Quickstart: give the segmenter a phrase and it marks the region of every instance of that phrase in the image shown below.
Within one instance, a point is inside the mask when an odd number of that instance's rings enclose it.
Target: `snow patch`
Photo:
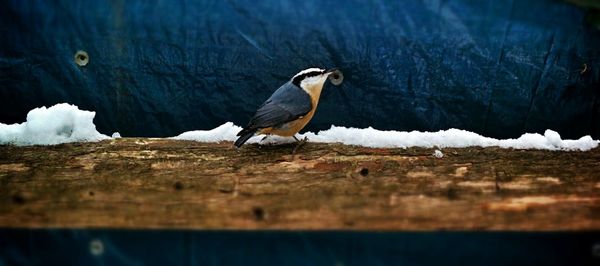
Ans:
[[[546,130],[544,135],[527,133],[516,139],[497,139],[485,137],[472,132],[456,129],[441,130],[437,132],[401,131],[384,131],[375,129],[371,127],[363,129],[332,126],[330,129],[316,133],[308,132],[297,136],[301,138],[308,137],[310,142],[333,143],[339,143],[369,147],[390,148],[424,147],[437,149],[470,147],[474,146],[487,147],[497,146],[503,148],[558,150],[575,150],[586,151],[597,147],[600,142],[588,136],[575,140],[563,140],[557,132],[550,130]],[[26,122],[19,124],[13,124],[9,125],[0,123],[0,144],[29,145],[51,145],[70,142],[91,141],[97,141],[111,138],[98,132],[93,121],[96,112],[81,110],[75,105],[63,103],[48,108],[44,107],[32,109],[27,115]],[[236,141],[236,134],[243,128],[228,122],[212,130],[200,130],[185,132],[171,139],[190,140],[205,142]],[[269,136],[266,140],[262,140],[263,136],[254,136],[247,143],[277,144],[294,142],[293,138],[286,138],[275,136]],[[436,150],[432,156],[439,158],[444,156],[440,150]],[[113,138],[121,137],[119,133],[115,131]]]
[[[121,136],[119,132],[114,132],[111,136],[111,138],[121,138]]]
[[[236,134],[243,128],[235,125],[231,122],[228,122],[220,126],[211,130],[198,130],[185,132],[175,137],[170,138],[172,139],[183,140],[191,140],[201,142],[210,142],[231,141],[235,141],[237,138]]]
[[[310,142],[331,143],[338,143],[378,148],[403,148],[414,147],[437,148],[458,148],[478,146],[483,147],[494,147],[521,149],[566,150],[573,150],[586,151],[597,147],[600,142],[588,136],[575,140],[562,140],[557,132],[550,130],[546,130],[544,135],[527,133],[516,139],[498,139],[486,137],[465,130],[451,129],[434,132],[404,131],[384,131],[375,129],[371,127],[363,129],[332,126],[331,128],[317,133],[309,132],[302,134],[298,134],[298,138],[308,137]],[[243,128],[228,122],[212,130],[201,131],[203,130],[186,132],[172,139],[193,140],[203,142],[236,141],[236,134]],[[270,135],[265,141],[260,141],[264,136],[254,136],[247,143],[276,144],[294,142],[293,138],[284,138]]]
[[[444,156],[445,155],[441,152],[443,151],[437,150],[436,149],[432,155],[433,156],[436,158],[443,158]]]
[[[316,134],[309,132],[305,134],[312,142],[339,142],[344,144],[357,145],[371,147],[388,147],[405,148],[409,147],[444,148],[459,148],[476,146],[485,147],[491,147],[495,146],[503,148],[526,149],[561,150],[577,150],[584,151],[592,149],[598,146],[599,141],[593,139],[589,136],[585,136],[577,140],[562,140],[557,132],[550,130],[546,130],[544,135],[527,133],[516,139],[498,139],[485,137],[475,133],[464,130],[454,129],[443,130],[435,132],[425,132],[413,131],[409,132],[401,131],[383,131],[374,129],[370,127],[365,129],[349,128],[332,126],[329,130],[321,131]]]
[[[93,122],[95,112],[80,110],[77,106],[64,103],[60,103],[48,108],[44,107],[32,109],[27,115],[26,122],[18,124],[6,124],[0,123],[0,144],[12,144],[20,146],[29,145],[53,145],[63,143],[87,141],[98,141],[110,138],[98,132]]]

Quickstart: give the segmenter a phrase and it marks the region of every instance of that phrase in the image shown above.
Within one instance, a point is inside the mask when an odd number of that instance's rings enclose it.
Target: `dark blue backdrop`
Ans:
[[[8,230],[0,229],[0,265],[214,265],[413,265],[562,265],[598,265],[600,261],[600,232],[375,232],[341,231],[233,231],[155,230],[109,230],[87,229],[70,230],[62,229]]]
[[[1,0],[0,16],[0,123],[23,122],[27,111],[35,107],[63,102],[73,103],[84,109],[97,111],[96,123],[100,131],[107,134],[118,131],[125,136],[172,136],[188,130],[213,128],[229,120],[244,125],[259,105],[278,87],[298,71],[311,66],[340,67],[347,78],[341,88],[328,86],[309,130],[327,129],[331,124],[347,126],[405,130],[436,130],[456,127],[495,137],[514,137],[526,132],[540,132],[549,127],[570,138],[589,134],[600,138],[600,32],[585,22],[583,10],[558,0],[505,1],[460,0],[454,1],[226,1],[217,0],[179,1],[116,0],[110,1],[45,1]],[[90,61],[86,67],[78,67],[72,58],[78,49],[89,53]]]

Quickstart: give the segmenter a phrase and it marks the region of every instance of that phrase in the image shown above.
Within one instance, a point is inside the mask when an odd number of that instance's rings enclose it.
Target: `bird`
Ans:
[[[315,68],[309,68],[299,72],[295,75],[286,83],[281,86],[261,105],[245,127],[237,133],[238,138],[234,144],[239,149],[247,140],[256,135],[276,135],[286,137],[292,137],[297,141],[298,145],[294,148],[293,153],[295,153],[296,149],[307,141],[306,136],[301,142],[295,135],[309,123],[315,113],[324,84],[328,78],[335,85],[340,85],[343,80],[343,75],[341,71],[336,68],[327,69]]]

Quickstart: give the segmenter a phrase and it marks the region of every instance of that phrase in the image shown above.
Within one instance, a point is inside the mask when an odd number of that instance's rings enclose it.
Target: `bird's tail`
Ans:
[[[235,141],[234,145],[238,148],[241,147],[244,143],[256,133],[256,129],[244,129],[237,134],[239,136],[241,136]]]

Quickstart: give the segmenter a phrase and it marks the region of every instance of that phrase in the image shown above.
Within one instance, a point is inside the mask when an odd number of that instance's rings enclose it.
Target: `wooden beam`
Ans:
[[[434,149],[415,148],[405,149],[379,149],[333,144],[308,143],[299,150],[295,158],[291,156],[292,145],[272,146],[245,145],[241,150],[233,149],[231,143],[203,143],[162,139],[125,138],[100,142],[28,147],[0,146],[0,227],[48,228],[55,227],[243,229],[339,229],[364,230],[600,230],[600,149],[584,152],[543,151],[482,148],[443,149],[444,156],[439,158],[432,156]]]

